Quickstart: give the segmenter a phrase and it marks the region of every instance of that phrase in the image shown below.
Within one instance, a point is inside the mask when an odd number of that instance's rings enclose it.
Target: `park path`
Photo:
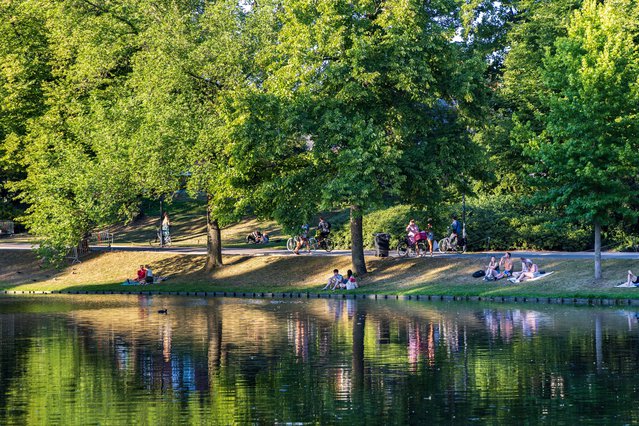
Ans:
[[[201,247],[174,247],[166,248],[146,246],[116,245],[111,247],[99,246],[90,246],[93,251],[127,251],[165,253],[188,255],[206,255],[206,249]],[[516,259],[520,257],[555,259],[594,259],[594,252],[569,252],[547,251],[511,251],[512,257]],[[222,252],[226,255],[259,256],[297,256],[283,249],[247,248],[225,248]],[[500,256],[505,252],[500,252],[476,252],[461,254],[446,253],[448,254],[435,253],[434,257],[459,257],[482,258],[493,255]],[[639,253],[633,252],[602,252],[602,259],[639,259]],[[1,242],[0,250],[31,250],[34,245],[26,243]],[[332,252],[316,251],[311,254],[301,252],[300,256],[350,256],[350,250],[335,250]],[[365,250],[365,256],[374,256],[375,252],[371,250]],[[391,250],[390,255],[396,257],[395,252]]]

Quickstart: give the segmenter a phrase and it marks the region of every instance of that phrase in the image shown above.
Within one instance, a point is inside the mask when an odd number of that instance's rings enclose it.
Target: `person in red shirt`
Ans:
[[[145,265],[140,265],[140,269],[137,272],[137,281],[141,283],[144,283],[146,279],[146,270],[144,266]]]

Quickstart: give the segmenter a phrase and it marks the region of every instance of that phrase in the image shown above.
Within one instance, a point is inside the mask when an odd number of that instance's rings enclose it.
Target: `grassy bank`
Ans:
[[[115,252],[95,254],[80,263],[61,270],[41,268],[31,252],[3,251],[0,260],[0,290],[117,290],[142,288],[163,291],[228,291],[265,292],[320,291],[333,269],[337,268],[344,272],[350,267],[350,257],[291,256],[225,256],[226,266],[208,274],[202,271],[205,257],[143,252]],[[472,272],[481,268],[487,259],[444,257],[416,259],[367,258],[370,273],[361,279],[359,293],[428,295],[610,298],[639,298],[639,288],[614,288],[624,278],[627,270],[637,265],[631,260],[604,260],[605,278],[599,282],[592,280],[592,260],[544,260],[542,268],[556,273],[541,280],[530,283],[512,284],[504,280],[497,282],[487,282],[471,277]],[[156,274],[171,277],[163,283],[149,287],[124,287],[120,284],[128,277],[133,277],[139,264],[150,264]]]

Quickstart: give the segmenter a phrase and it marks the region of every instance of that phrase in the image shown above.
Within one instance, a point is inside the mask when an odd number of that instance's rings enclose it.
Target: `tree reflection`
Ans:
[[[316,423],[411,423],[477,419],[509,423],[524,418],[544,419],[549,422],[586,415],[596,419],[610,414],[627,422],[639,420],[633,403],[639,363],[639,341],[636,312],[607,310],[513,307],[455,304],[389,303],[348,300],[263,300],[133,297],[99,307],[89,300],[69,298],[51,299],[61,307],[54,313],[36,314],[42,301],[24,298],[11,313],[0,313],[0,424],[29,422],[48,423],[64,418],[66,424],[122,422],[140,417],[154,422],[237,423],[311,422]],[[158,308],[169,306],[169,315],[157,315]]]

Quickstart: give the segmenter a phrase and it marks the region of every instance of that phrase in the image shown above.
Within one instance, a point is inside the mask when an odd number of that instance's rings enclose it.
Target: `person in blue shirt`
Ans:
[[[294,253],[299,256],[299,249],[303,246],[301,245],[306,245],[307,249],[307,250],[310,254],[310,246],[308,237],[309,229],[309,224],[305,224],[301,226],[302,230],[302,232],[300,233],[296,248],[295,247]]]
[[[451,232],[450,239],[451,244],[454,248],[456,246],[459,240],[459,235],[462,234],[462,227],[461,223],[457,220],[457,216],[453,214],[452,218],[453,220],[451,224],[452,234]]]

